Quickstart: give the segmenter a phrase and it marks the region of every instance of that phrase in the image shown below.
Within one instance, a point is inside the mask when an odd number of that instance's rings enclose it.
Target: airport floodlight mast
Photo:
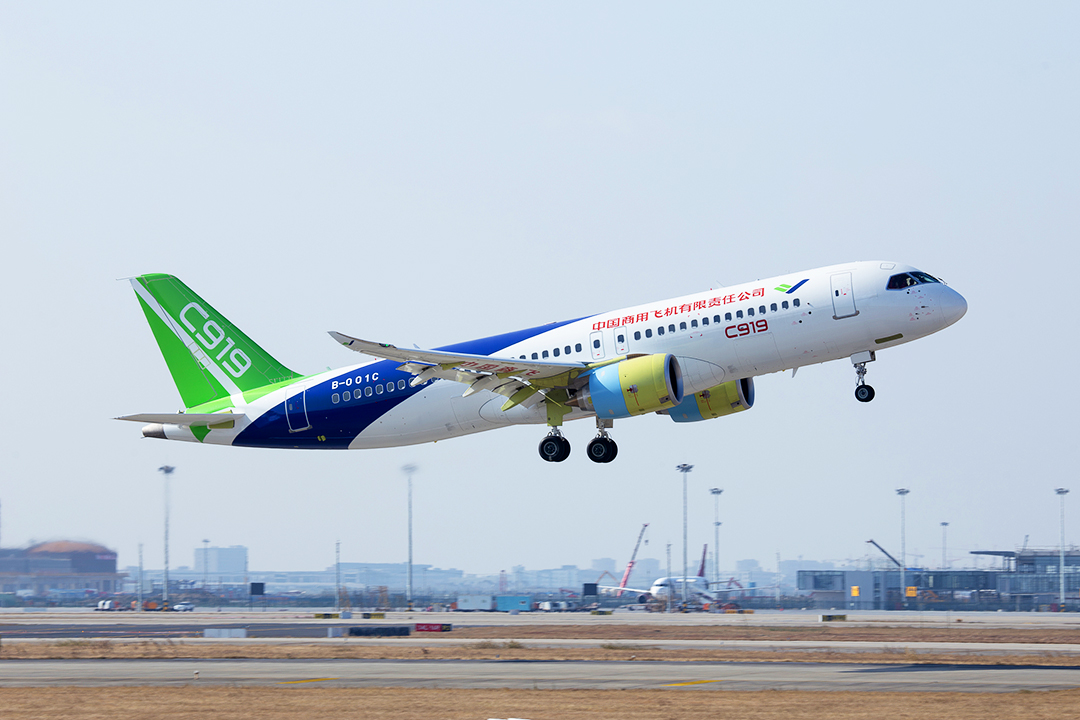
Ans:
[[[1064,611],[1065,607],[1065,499],[1065,495],[1070,491],[1065,488],[1056,488],[1055,492],[1060,498],[1060,537],[1059,560],[1059,611]]]
[[[406,597],[408,610],[411,611],[413,602],[413,525],[412,502],[412,479],[413,475],[418,469],[416,465],[412,464],[407,464],[402,467],[402,471],[407,475],[408,495],[408,556]]]
[[[164,465],[157,469],[164,474],[164,571],[162,605],[163,610],[167,609],[169,586],[169,527],[170,505],[170,476],[175,470],[175,466]]]
[[[900,496],[901,506],[901,552],[900,581],[901,607],[906,609],[907,605],[906,564],[906,508],[905,506],[906,496],[911,491],[906,488],[900,488],[895,491]]]
[[[721,523],[719,520],[719,497],[723,491],[721,488],[711,488],[710,492],[714,497],[715,512],[714,517],[714,560],[715,580],[718,584],[721,580],[720,573],[719,546],[719,530]]]
[[[687,590],[688,566],[688,542],[687,527],[688,523],[687,504],[687,475],[693,468],[693,466],[685,463],[677,466],[677,470],[682,473],[683,483],[683,566],[682,589],[682,601],[685,608],[688,601]]]
[[[941,522],[940,524],[942,528],[942,562],[941,566],[943,570],[948,570],[947,559],[947,528],[950,524],[947,522]]]

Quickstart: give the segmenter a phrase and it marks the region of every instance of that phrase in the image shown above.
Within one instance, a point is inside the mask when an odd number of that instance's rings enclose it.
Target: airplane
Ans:
[[[619,450],[610,433],[614,420],[658,412],[678,423],[702,421],[746,411],[755,404],[755,376],[846,358],[855,366],[857,401],[870,402],[876,393],[865,381],[866,367],[880,351],[930,335],[958,321],[967,311],[966,299],[937,278],[915,268],[893,262],[863,261],[815,269],[509,332],[429,350],[404,348],[331,332],[330,336],[344,347],[376,359],[304,376],[285,367],[177,278],[162,273],[129,278],[185,406],[178,413],[142,413],[116,419],[145,423],[143,437],[223,445],[270,448],[363,449],[428,443],[518,424],[545,424],[549,430],[537,448],[543,461],[563,462],[572,446],[561,430],[566,421],[594,417],[597,433],[585,452],[596,463],[612,462]]]
[[[681,601],[683,596],[683,588],[685,584],[687,601],[694,603],[712,603],[717,601],[717,597],[710,591],[708,582],[705,577],[705,566],[707,551],[707,544],[703,550],[702,558],[697,575],[690,577],[663,577],[656,579],[648,590],[628,587],[624,585],[613,586],[601,585],[601,589],[611,591],[639,593],[638,603],[645,604],[655,602],[665,602],[669,600]]]

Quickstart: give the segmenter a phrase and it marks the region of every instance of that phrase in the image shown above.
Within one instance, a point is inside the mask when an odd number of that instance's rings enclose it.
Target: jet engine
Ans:
[[[680,404],[663,413],[669,414],[675,422],[694,422],[728,415],[746,410],[753,406],[755,397],[753,378],[744,378],[719,385],[697,393],[684,399]]]
[[[588,384],[577,391],[573,402],[583,410],[595,412],[600,419],[622,418],[676,408],[683,400],[682,371],[675,357],[669,354],[653,354],[628,359],[596,368],[588,376]]]

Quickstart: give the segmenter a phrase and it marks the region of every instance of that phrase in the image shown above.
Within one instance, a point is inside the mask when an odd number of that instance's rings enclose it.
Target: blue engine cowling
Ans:
[[[744,378],[719,385],[687,397],[677,406],[665,412],[676,422],[695,422],[719,417],[747,410],[753,406],[755,398],[753,378]]]
[[[588,374],[588,385],[577,390],[574,402],[583,410],[595,412],[600,419],[620,418],[673,409],[683,402],[683,386],[682,371],[676,358],[669,354],[653,354],[624,360],[596,368]]]

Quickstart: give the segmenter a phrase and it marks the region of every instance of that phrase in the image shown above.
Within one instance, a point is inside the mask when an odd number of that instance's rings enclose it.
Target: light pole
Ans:
[[[407,475],[408,495],[408,555],[407,578],[406,596],[408,610],[412,611],[413,595],[413,526],[412,503],[412,475],[417,471],[417,466],[411,464],[407,464],[402,467],[402,471]]]
[[[205,592],[208,585],[208,547],[209,539],[203,539],[204,549],[203,561],[204,569],[203,588]]]
[[[906,488],[900,488],[895,491],[900,496],[901,506],[901,556],[900,579],[901,607],[906,608],[906,599],[907,595],[906,580],[906,523],[905,506],[906,496],[911,491]]]
[[[942,528],[942,569],[948,570],[947,559],[947,539],[946,530],[949,525],[949,522],[941,522],[940,524]]]
[[[682,589],[682,601],[685,608],[687,601],[688,561],[688,544],[687,527],[688,523],[687,502],[687,474],[692,470],[693,466],[688,464],[679,464],[676,469],[682,474],[683,482],[683,566]]]
[[[723,490],[719,488],[711,488],[710,492],[714,497],[715,514],[714,525],[714,552],[715,580],[718,584],[721,580],[720,575],[719,546],[719,530],[721,523],[719,520],[719,498]]]
[[[163,465],[157,469],[164,474],[164,575],[162,605],[163,610],[167,609],[169,584],[169,527],[170,505],[170,476],[175,470],[174,466]]]
[[[1060,498],[1060,537],[1059,560],[1059,611],[1064,611],[1065,603],[1065,495],[1070,491],[1065,488],[1058,488],[1054,491]]]

